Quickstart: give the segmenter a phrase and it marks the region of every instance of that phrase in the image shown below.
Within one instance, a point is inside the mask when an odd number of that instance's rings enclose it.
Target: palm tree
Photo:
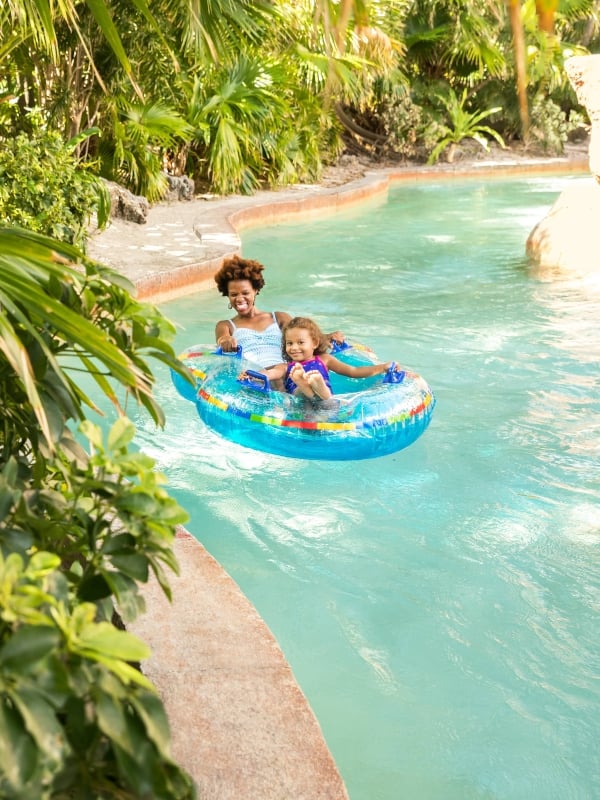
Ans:
[[[526,144],[528,140],[530,123],[527,90],[527,72],[524,30],[521,15],[521,0],[507,0],[513,41],[513,49],[515,65],[516,86],[522,137]]]

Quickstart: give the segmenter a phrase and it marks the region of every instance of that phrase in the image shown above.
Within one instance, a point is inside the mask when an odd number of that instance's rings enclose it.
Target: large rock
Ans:
[[[589,148],[589,164],[591,173],[595,176],[596,180],[600,182],[600,55],[574,56],[566,60],[565,69],[577,96],[579,103],[586,108],[591,124],[591,134]]]
[[[600,218],[600,55],[575,56],[565,62],[567,73],[581,104],[585,106],[592,126],[589,150],[590,171],[596,180],[590,180],[589,185],[570,186],[559,197],[546,217],[538,223],[529,236],[526,245],[527,254],[541,269],[574,271],[579,272],[600,271],[600,257],[598,253],[598,234],[596,227]]]
[[[527,254],[537,265],[539,269],[550,274],[557,269],[574,272],[588,272],[600,269],[600,257],[598,251],[596,227],[600,219],[600,185],[590,179],[589,185],[572,186],[563,191],[547,215],[533,230],[529,236],[526,245]]]
[[[149,208],[149,202],[145,197],[135,195],[128,190],[116,183],[111,181],[106,181],[109,191],[111,199],[111,217],[121,218],[125,220],[141,224],[146,224]]]
[[[167,201],[190,201],[194,199],[195,189],[195,185],[193,180],[186,176],[174,176],[166,173],[168,188],[167,196],[163,199]]]

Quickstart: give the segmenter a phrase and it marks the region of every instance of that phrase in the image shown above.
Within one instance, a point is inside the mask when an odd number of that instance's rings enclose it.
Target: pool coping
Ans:
[[[180,528],[173,544],[182,574],[172,579],[173,599],[169,602],[154,579],[142,588],[147,611],[128,627],[147,642],[152,652],[143,669],[155,685],[165,705],[171,726],[173,758],[194,777],[201,800],[348,800],[347,790],[316,718],[273,634],[230,576],[187,530]],[[319,186],[297,187],[276,192],[260,192],[253,196],[198,200],[188,204],[161,204],[150,211],[147,227],[115,220],[108,230],[93,237],[88,254],[130,277],[140,299],[157,303],[214,286],[211,279],[226,257],[240,252],[239,232],[252,227],[337,212],[353,205],[385,199],[390,187],[397,183],[453,179],[486,178],[589,170],[587,151],[561,159],[530,159],[497,163],[477,162],[467,165],[377,170],[349,184],[327,189]],[[161,245],[144,246],[149,231]]]
[[[161,203],[151,208],[145,226],[114,218],[107,229],[92,235],[88,247],[89,255],[130,278],[139,298],[154,303],[160,303],[204,289],[215,289],[211,279],[226,257],[240,252],[240,233],[252,227],[265,226],[302,219],[306,220],[328,214],[335,214],[362,203],[379,201],[384,202],[391,187],[400,184],[463,179],[496,179],[546,173],[589,172],[587,149],[573,148],[565,157],[478,161],[465,164],[444,164],[417,168],[413,165],[369,171],[361,178],[341,186],[299,185],[273,191],[260,191],[251,196],[238,195],[223,197],[205,195],[188,202]]]

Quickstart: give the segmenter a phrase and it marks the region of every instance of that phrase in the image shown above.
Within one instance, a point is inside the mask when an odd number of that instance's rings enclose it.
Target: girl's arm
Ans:
[[[393,362],[389,361],[381,364],[362,366],[358,367],[347,364],[328,354],[323,354],[320,357],[330,371],[347,377],[356,378],[362,378],[369,377],[387,372]]]
[[[329,342],[334,342],[338,344],[344,343],[345,339],[343,332],[337,330],[332,332],[324,335]]]
[[[269,381],[277,381],[283,379],[285,375],[287,367],[287,363],[282,363],[268,368],[257,371],[262,375],[265,375]],[[245,370],[238,375],[238,380],[243,380],[249,377]]]
[[[283,362],[283,363],[261,370],[270,380],[276,380],[281,379],[285,376],[287,368],[287,363]]]
[[[283,378],[285,375],[287,367],[287,363],[282,363],[260,370],[256,370],[261,374],[265,375],[270,380],[275,380]],[[245,376],[247,372],[243,371],[245,372],[240,373],[240,377]]]

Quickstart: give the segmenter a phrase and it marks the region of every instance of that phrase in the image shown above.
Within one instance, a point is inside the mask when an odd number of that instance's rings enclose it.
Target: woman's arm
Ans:
[[[275,317],[280,329],[282,329],[284,325],[292,319],[291,315],[287,312],[275,311]]]
[[[222,348],[223,351],[228,352],[236,351],[237,345],[237,341],[233,335],[231,329],[230,324],[228,320],[220,320],[215,327],[215,337],[217,346]]]

